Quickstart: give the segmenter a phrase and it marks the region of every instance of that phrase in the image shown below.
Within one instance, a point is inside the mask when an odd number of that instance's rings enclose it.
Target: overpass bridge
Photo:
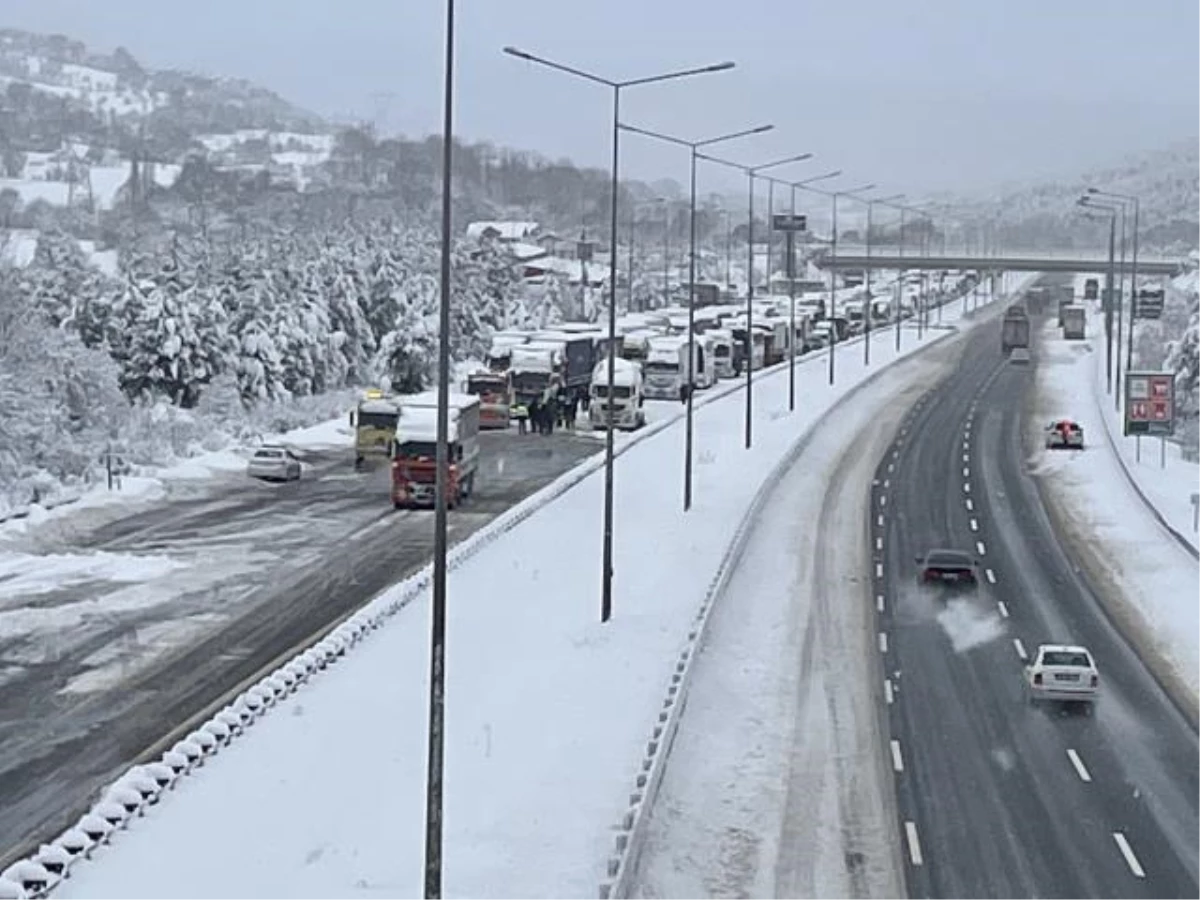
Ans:
[[[901,253],[897,247],[872,247],[869,257],[864,246],[839,245],[835,260],[827,249],[822,249],[810,259],[819,268],[852,269],[871,269],[1021,271],[1085,273],[1106,273],[1108,266],[1107,255],[1076,251],[1058,253],[1043,251],[1031,251],[995,256],[961,253],[926,254],[909,252]],[[1138,276],[1177,276],[1186,269],[1184,261],[1152,257],[1138,257]],[[1127,255],[1126,266],[1132,262]]]

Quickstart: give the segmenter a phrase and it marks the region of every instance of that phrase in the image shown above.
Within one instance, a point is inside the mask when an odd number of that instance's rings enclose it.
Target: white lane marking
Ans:
[[[923,861],[920,844],[915,824],[911,821],[905,821],[905,830],[911,863],[915,866],[921,866]]]
[[[1139,878],[1145,878],[1145,873],[1124,834],[1120,832],[1113,832],[1113,837],[1128,866],[1135,876]]]
[[[885,606],[885,602],[884,595],[878,594],[876,598],[877,611],[881,613],[884,612]]]
[[[889,488],[890,486],[890,479],[888,479],[884,478],[883,484],[884,488]]]
[[[886,632],[879,632],[878,636],[879,648],[881,653],[886,653],[888,648],[888,640]]]
[[[894,465],[893,463],[889,463],[887,469],[888,472],[891,473],[894,471]]]
[[[962,462],[967,463],[969,463],[970,460],[969,453],[963,453],[962,458]]]
[[[898,740],[892,739],[890,743],[893,766],[896,772],[903,772],[904,768],[900,744]]]
[[[877,523],[878,527],[884,527],[884,518],[881,513],[877,518]]]
[[[875,545],[877,550],[883,550],[883,542],[882,537],[876,537]]]
[[[1009,618],[1009,612],[1006,604],[1003,600],[998,601],[998,606],[1000,614],[1003,618]]]
[[[989,568],[985,570],[985,574],[987,579],[990,584],[996,584],[996,577],[994,571]]]
[[[886,701],[887,705],[892,705],[894,701],[894,695],[893,686],[890,678],[885,678],[884,689]]]
[[[1020,659],[1024,661],[1028,658],[1024,645],[1019,638],[1013,638],[1013,644]]]
[[[963,488],[964,492],[966,493],[970,493],[971,489],[971,487],[969,483],[964,483]]]
[[[973,501],[970,497],[965,500],[965,504],[968,511],[974,511],[974,506]]]
[[[875,567],[876,578],[883,578],[883,567],[881,563],[877,563]]]
[[[979,529],[978,520],[972,517],[969,523],[971,532],[977,532]]]
[[[899,450],[897,449],[893,449],[892,453],[892,457],[895,458],[898,456]]]
[[[886,494],[880,494],[880,505],[885,506],[887,502]]]
[[[970,471],[969,467],[964,466],[962,472],[964,478],[970,477]]]
[[[1072,748],[1068,748],[1066,752],[1080,779],[1086,783],[1092,780],[1089,772],[1083,763],[1077,752]]]
[[[983,542],[977,540],[976,545],[976,549],[980,556],[986,555],[986,548]]]

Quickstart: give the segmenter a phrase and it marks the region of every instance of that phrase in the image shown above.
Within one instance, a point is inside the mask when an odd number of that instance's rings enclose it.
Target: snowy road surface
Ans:
[[[868,573],[873,556],[863,540],[870,498],[865,488],[904,412],[928,384],[952,369],[965,342],[959,338],[898,365],[827,418],[762,510],[725,592],[715,604],[706,638],[695,660],[690,693],[651,818],[646,844],[634,880],[637,897],[901,896],[903,889],[890,765],[881,735],[882,673],[875,645],[874,604]]]
[[[185,496],[120,517],[118,508],[108,507],[92,516],[57,516],[40,527],[22,529],[0,547],[0,862],[69,825],[99,789],[148,748],[155,746],[240,683],[426,561],[432,549],[432,515],[422,511],[393,511],[387,496],[387,470],[354,474],[347,447],[311,454],[305,479],[283,485],[256,483],[235,472],[187,489]],[[450,541],[461,539],[598,449],[595,438],[557,434],[552,437],[484,433],[477,495],[450,519]]]
[[[445,834],[445,889],[450,896],[593,896],[606,876],[616,823],[620,822],[675,659],[721,558],[763,479],[802,434],[864,373],[861,344],[841,354],[838,385],[829,386],[823,356],[798,367],[799,405],[788,412],[786,371],[766,372],[756,384],[754,447],[743,445],[744,404],[739,392],[696,409],[696,503],[688,514],[679,505],[683,428],[666,428],[633,448],[617,462],[614,617],[605,626],[597,622],[602,474],[595,472],[471,556],[451,572],[448,609]],[[428,592],[423,592],[337,666],[310,681],[119,836],[92,861],[80,864],[56,896],[413,896],[420,892],[428,662]],[[871,372],[894,357],[891,333],[877,334]],[[919,346],[914,332],[905,328],[903,354]],[[947,335],[931,331],[922,345]]]
[[[892,703],[887,707],[910,896],[1197,896],[1197,735],[1113,624],[1096,594],[1116,587],[1102,582],[1095,591],[1061,548],[1027,467],[1033,444],[1023,440],[1022,425],[1040,437],[1041,421],[1023,422],[1032,376],[1030,367],[1006,364],[1000,355],[998,326],[980,329],[957,372],[921,402],[876,475],[874,503],[883,524],[872,529],[871,540],[882,541],[880,641]],[[1022,662],[1039,643],[1081,643],[1093,650],[1102,674],[1102,695],[1093,717],[1027,701],[1022,680]],[[957,595],[917,585],[914,557],[936,546],[962,547],[980,560],[983,577],[978,588]]]

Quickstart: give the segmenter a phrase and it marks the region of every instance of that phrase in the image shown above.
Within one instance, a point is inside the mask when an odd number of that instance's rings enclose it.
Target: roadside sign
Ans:
[[[1135,301],[1133,315],[1134,319],[1157,319],[1161,318],[1164,306],[1165,292],[1161,286],[1156,288],[1143,288],[1138,294]]]
[[[1126,374],[1126,383],[1124,435],[1143,435],[1164,436],[1173,434],[1175,405],[1174,386],[1174,374],[1161,372],[1131,372]]]
[[[773,216],[772,228],[776,231],[797,232],[802,232],[806,231],[807,223],[807,215],[777,214]]]

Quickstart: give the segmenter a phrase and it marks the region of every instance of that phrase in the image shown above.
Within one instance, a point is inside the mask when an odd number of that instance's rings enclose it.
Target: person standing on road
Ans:
[[[544,411],[544,426],[546,435],[552,435],[554,430],[558,412],[558,403],[552,394],[548,399]]]
[[[564,427],[571,432],[575,431],[578,408],[578,397],[574,396],[566,397],[563,414]]]
[[[537,434],[541,432],[541,419],[543,412],[540,398],[535,397],[528,403],[528,413],[530,429],[530,433]]]
[[[512,408],[512,416],[517,420],[518,428],[518,433],[522,435],[526,434],[528,430],[529,409],[523,404],[518,404]]]

